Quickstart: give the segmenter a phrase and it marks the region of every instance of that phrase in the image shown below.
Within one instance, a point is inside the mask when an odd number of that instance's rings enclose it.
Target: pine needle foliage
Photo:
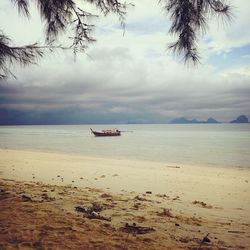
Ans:
[[[30,18],[30,2],[36,3],[41,17],[45,24],[45,45],[40,45],[36,43],[23,46],[15,46],[12,40],[0,30],[0,79],[12,74],[10,68],[12,64],[17,63],[23,66],[36,63],[38,59],[42,57],[46,50],[53,50],[57,48],[66,49],[72,49],[74,54],[85,51],[89,44],[96,40],[91,36],[94,26],[90,21],[95,15],[82,9],[77,5],[76,0],[10,0],[17,9],[20,14],[27,18]],[[200,31],[205,32],[207,27],[207,20],[210,15],[217,15],[225,17],[229,21],[231,18],[231,7],[223,0],[159,0],[160,3],[163,3],[165,11],[169,15],[172,24],[169,32],[178,36],[177,41],[168,46],[175,54],[183,55],[185,63],[191,61],[195,63],[199,61],[199,56],[197,50],[197,38]],[[130,4],[120,2],[119,0],[82,0],[80,1],[96,6],[105,16],[112,12],[118,16],[122,26],[125,27],[125,18],[127,11],[127,6]],[[73,29],[74,33],[71,44],[68,48],[54,44],[60,34],[65,32],[69,29]]]
[[[10,70],[10,68],[13,63],[17,63],[23,66],[36,63],[38,59],[42,57],[46,50],[53,50],[57,48],[66,49],[72,49],[74,54],[85,51],[89,44],[96,40],[90,35],[94,27],[90,22],[91,18],[96,17],[96,16],[83,10],[77,5],[75,0],[10,0],[17,9],[20,14],[27,18],[30,18],[30,2],[34,2],[37,6],[41,17],[45,24],[45,44],[43,45],[36,43],[23,46],[14,46],[12,40],[0,30],[0,79],[13,74]],[[117,14],[122,25],[124,25],[127,5],[126,3],[122,3],[117,0],[82,0],[82,2],[87,2],[95,6],[105,15],[112,13]],[[68,28],[74,31],[74,36],[69,38],[73,41],[69,47],[64,47],[61,45],[55,45],[59,34],[64,33]]]
[[[233,16],[231,11],[232,7],[223,0],[160,0],[160,2],[164,2],[164,8],[166,12],[170,17],[171,22],[171,26],[169,32],[177,36],[177,41],[169,45],[169,49],[173,51],[173,53],[179,55],[183,55],[184,61],[187,62],[191,62],[195,64],[199,61],[199,54],[197,50],[197,40],[199,34],[207,32],[207,22],[208,18],[214,15],[224,18],[224,20],[231,20]]]

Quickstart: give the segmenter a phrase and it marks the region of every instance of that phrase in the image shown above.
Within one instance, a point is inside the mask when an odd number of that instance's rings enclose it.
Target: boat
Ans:
[[[91,132],[96,136],[119,136],[121,135],[121,131],[120,131],[116,129],[107,130],[103,130],[100,132],[92,130],[92,128],[90,128]]]

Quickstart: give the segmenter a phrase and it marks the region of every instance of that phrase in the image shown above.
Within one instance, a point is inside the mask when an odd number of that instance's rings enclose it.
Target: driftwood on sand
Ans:
[[[155,229],[151,227],[149,227],[137,226],[136,223],[134,223],[131,225],[130,226],[127,222],[124,227],[121,228],[122,231],[127,233],[138,234],[144,234],[149,233],[155,231]]]

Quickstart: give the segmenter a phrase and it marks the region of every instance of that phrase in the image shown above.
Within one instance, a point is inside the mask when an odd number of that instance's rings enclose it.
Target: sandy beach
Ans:
[[[1,185],[0,200],[1,217],[0,222],[0,249],[250,249],[250,201],[249,194],[250,170],[242,167],[229,168],[223,167],[177,165],[168,163],[110,159],[41,152],[0,149],[0,181]]]

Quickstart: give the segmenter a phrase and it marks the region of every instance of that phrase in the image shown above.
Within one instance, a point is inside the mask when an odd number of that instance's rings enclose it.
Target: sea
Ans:
[[[250,124],[164,124],[118,124],[114,125],[46,125],[24,126],[0,126],[0,149],[14,149],[73,154],[87,156],[146,161],[164,162],[179,165],[188,165],[232,167],[250,167]],[[96,137],[91,133],[90,128],[99,131],[99,130],[116,128],[123,131],[121,136],[113,137]]]

